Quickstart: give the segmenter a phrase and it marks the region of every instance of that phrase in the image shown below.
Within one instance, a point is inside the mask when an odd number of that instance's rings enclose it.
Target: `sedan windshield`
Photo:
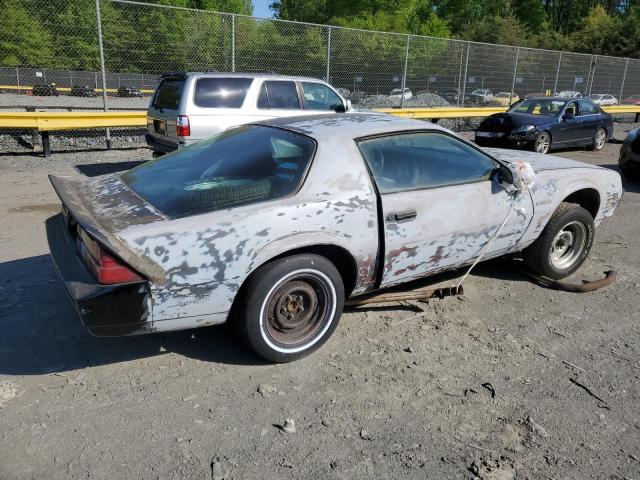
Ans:
[[[519,113],[535,115],[554,116],[558,114],[563,108],[567,102],[559,100],[543,99],[526,99],[512,107],[509,111],[511,113]]]
[[[284,197],[295,192],[299,186],[312,158],[315,147],[314,141],[307,137],[277,128],[251,125],[232,129],[142,165],[123,174],[122,179],[133,191],[163,213],[171,217],[180,217]]]

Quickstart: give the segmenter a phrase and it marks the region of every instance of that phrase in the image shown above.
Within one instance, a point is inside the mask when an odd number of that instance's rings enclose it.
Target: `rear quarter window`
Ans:
[[[312,160],[315,149],[315,141],[303,135],[272,127],[248,125],[229,130],[135,168],[122,175],[122,180],[137,194],[166,215],[176,218],[199,214],[236,206],[267,201],[292,195],[299,188]]]
[[[241,108],[253,79],[249,78],[201,78],[196,81],[194,96],[194,102],[198,107],[209,108]]]
[[[152,105],[155,108],[170,109],[177,110],[184,85],[184,79],[174,79],[168,78],[162,80],[156,92]]]

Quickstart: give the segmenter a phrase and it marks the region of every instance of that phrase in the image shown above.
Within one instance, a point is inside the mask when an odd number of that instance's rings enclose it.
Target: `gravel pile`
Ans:
[[[50,143],[52,152],[94,150],[106,149],[106,130],[85,130],[80,131],[50,132]],[[28,130],[0,130],[0,153],[42,152],[41,138],[38,133]],[[146,128],[117,128],[110,131],[112,149],[119,149],[147,147],[144,136]]]
[[[95,97],[77,97],[66,95],[41,97],[23,94],[9,93],[4,93],[0,95],[0,111],[8,111],[13,110],[24,111],[26,107],[32,107],[50,110],[55,110],[59,108],[65,110],[71,108],[81,109],[85,108],[94,109],[103,109],[103,100],[101,96]],[[109,96],[107,100],[108,104],[108,108],[113,110],[132,109],[146,110],[149,103],[149,96],[144,96],[141,98],[122,98]]]
[[[412,98],[405,100],[404,105],[406,107],[433,107],[448,106],[451,104],[440,96],[432,93],[423,93],[412,96]],[[400,98],[396,97],[391,97],[387,95],[372,95],[362,99],[358,104],[358,106],[369,107],[391,108],[400,106]]]

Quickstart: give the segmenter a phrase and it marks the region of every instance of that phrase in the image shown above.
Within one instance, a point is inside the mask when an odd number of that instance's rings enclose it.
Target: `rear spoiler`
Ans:
[[[109,252],[145,277],[159,284],[165,283],[166,279],[164,272],[158,265],[131,251],[127,245],[113,232],[101,224],[97,216],[87,206],[89,199],[82,197],[77,180],[49,175],[49,179],[64,208],[68,213],[86,232],[103,246]]]

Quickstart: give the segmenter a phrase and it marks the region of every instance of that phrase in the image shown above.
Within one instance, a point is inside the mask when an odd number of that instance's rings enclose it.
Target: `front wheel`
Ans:
[[[336,267],[325,257],[312,254],[295,255],[270,262],[258,269],[250,278],[236,309],[241,334],[255,353],[269,361],[278,363],[289,362],[306,356],[321,346],[331,335],[337,326],[344,306],[344,288],[342,279]]]
[[[605,130],[601,128],[596,131],[596,132],[594,136],[593,141],[591,148],[594,151],[601,151],[604,146],[606,142],[607,138],[607,134]]]
[[[551,138],[548,132],[539,132],[534,141],[534,151],[541,154],[545,154],[549,152],[551,143]]]
[[[559,280],[567,277],[574,273],[583,263],[588,255],[593,243],[594,235],[594,222],[590,213],[579,205],[563,202],[554,213],[539,237],[533,244],[523,251],[523,255],[526,265],[534,272],[555,280]]]

